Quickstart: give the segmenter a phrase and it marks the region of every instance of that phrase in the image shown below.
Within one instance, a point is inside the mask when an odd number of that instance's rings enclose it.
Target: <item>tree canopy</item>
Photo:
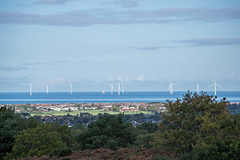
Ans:
[[[126,147],[130,144],[133,144],[135,138],[132,132],[131,126],[132,127],[134,127],[130,124],[124,123],[122,119],[123,116],[120,113],[118,116],[110,115],[104,115],[99,117],[99,120],[94,122],[89,125],[87,130],[81,133],[79,137],[79,141],[81,144],[81,149],[94,149],[98,148],[117,149],[120,147]]]
[[[12,151],[12,147],[14,144],[14,137],[18,132],[18,122],[20,119],[20,115],[14,113],[14,109],[10,108],[8,108],[5,106],[0,108],[0,159],[4,159],[3,158],[7,152],[11,152]]]
[[[240,156],[240,133],[239,125],[240,127],[239,115],[232,115],[227,109],[227,103],[225,98],[219,102],[216,101],[217,97],[210,96],[205,93],[201,93],[200,95],[188,92],[183,98],[182,100],[178,99],[174,103],[168,100],[167,109],[167,113],[162,115],[162,121],[159,125],[160,131],[155,138],[155,145],[160,149],[178,153],[178,154],[188,156],[192,159],[233,159]]]
[[[52,126],[51,124],[41,124],[43,125],[39,125],[35,128],[30,128],[26,130],[21,131],[15,138],[16,140],[12,150],[12,155],[10,155],[14,158],[19,158],[31,156],[42,156],[48,154],[55,153],[59,150],[61,150],[67,147],[66,143],[62,140],[58,132],[57,131],[53,131]]]

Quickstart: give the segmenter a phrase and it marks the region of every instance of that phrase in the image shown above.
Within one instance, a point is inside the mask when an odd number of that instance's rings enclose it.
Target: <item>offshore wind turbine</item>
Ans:
[[[215,96],[216,94],[217,85],[219,87],[222,87],[216,83],[216,80],[212,85],[208,86],[210,87],[214,86]]]
[[[32,83],[29,84],[30,88],[30,96],[32,96]]]
[[[120,95],[121,90],[120,83],[118,83],[118,95]]]
[[[72,94],[72,83],[70,86],[70,94]]]
[[[111,87],[111,93],[113,96],[114,87],[112,82]]]
[[[171,79],[170,81],[168,90],[169,89],[170,90],[170,94],[173,94],[173,86],[175,85],[179,85],[177,84],[172,83]]]
[[[46,85],[46,92],[48,95],[48,85]]]
[[[200,89],[199,87],[199,84],[197,84],[197,89],[196,87],[198,94]]]

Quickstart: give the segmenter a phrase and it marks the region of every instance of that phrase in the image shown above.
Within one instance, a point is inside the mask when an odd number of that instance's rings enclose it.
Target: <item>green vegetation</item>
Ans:
[[[111,115],[104,115],[100,117],[98,121],[91,123],[88,127],[88,129],[80,134],[78,140],[81,144],[81,149],[91,149],[104,148],[111,149],[115,150],[119,148],[127,147],[133,143],[135,139],[133,132],[132,126],[133,125],[124,123],[122,119],[123,116],[121,114],[117,116]]]
[[[20,118],[21,117],[17,114],[14,114],[14,109],[3,107],[1,108],[0,109],[0,159],[3,159],[7,152],[11,152],[12,151],[12,147],[14,144],[14,134],[15,136],[18,132],[18,122]]]
[[[233,115],[228,111],[225,99],[218,103],[216,100],[217,97],[210,96],[204,93],[200,95],[195,94],[187,93],[182,100],[178,99],[175,103],[169,102],[167,106],[168,112],[162,116],[162,123],[159,124],[160,132],[156,134],[155,141],[155,146],[162,150],[174,152],[183,157],[183,159],[194,159],[198,160],[203,159],[236,159],[240,157],[240,115]]]
[[[49,124],[41,124],[43,125],[39,125],[35,128],[24,130],[20,132],[20,134],[15,137],[16,141],[13,147],[13,149],[12,154],[9,154],[8,157],[19,158],[21,158],[31,156],[40,156],[38,157],[48,154],[53,154],[57,152],[59,150],[67,148],[67,145],[63,141],[58,133],[58,132],[52,130],[51,125]]]
[[[205,93],[197,94],[187,93],[182,100],[178,99],[174,102],[169,101],[166,105],[167,109],[167,113],[162,113],[162,118],[159,113],[146,116],[143,113],[131,115],[126,112],[123,114],[117,114],[120,112],[100,112],[96,110],[87,111],[96,116],[85,113],[78,116],[61,116],[57,117],[53,116],[45,117],[30,117],[26,114],[29,119],[20,118],[20,114],[16,114],[13,109],[5,107],[0,108],[0,159],[13,159],[24,158],[30,156],[56,155],[59,157],[69,155],[73,150],[74,154],[78,153],[85,158],[97,155],[96,159],[106,159],[110,157],[114,157],[114,159],[144,159],[144,156],[150,156],[154,159],[182,159],[186,160],[217,159],[239,159],[240,155],[240,114],[231,114],[227,109],[227,103],[224,99],[219,102],[215,101],[217,97],[210,96]],[[76,112],[57,112],[60,114],[73,114]],[[70,124],[69,127],[65,125],[59,125],[59,123],[64,124]],[[113,113],[118,115],[103,114],[105,113]],[[159,123],[150,123],[153,121]],[[137,125],[135,128],[132,124]],[[48,113],[56,113],[51,111]],[[158,122],[160,118],[163,120]]]

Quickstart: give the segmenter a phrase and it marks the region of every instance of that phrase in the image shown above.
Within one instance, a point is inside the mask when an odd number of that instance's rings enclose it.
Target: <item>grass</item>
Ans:
[[[51,115],[57,116],[61,116],[69,114],[70,115],[76,115],[80,113],[89,113],[93,115],[98,115],[100,113],[104,114],[105,113],[111,114],[112,115],[116,115],[122,113],[124,113],[126,115],[141,114],[139,113],[148,114],[153,114],[147,111],[137,111],[139,112],[134,111],[118,112],[107,111],[95,110],[86,110],[84,111],[77,111],[69,112],[61,111],[57,111],[41,112],[34,112],[30,113],[32,117],[33,116],[53,116]]]

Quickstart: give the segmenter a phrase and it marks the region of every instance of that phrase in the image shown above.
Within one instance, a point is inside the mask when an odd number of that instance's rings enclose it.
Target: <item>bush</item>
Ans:
[[[66,143],[62,141],[61,137],[59,135],[56,131],[52,131],[51,129],[51,125],[49,124],[44,124],[40,125],[35,128],[31,128],[20,132],[20,134],[16,136],[15,137],[16,140],[13,147],[11,156],[14,158],[22,158],[36,156],[40,157],[44,155],[46,155],[50,153],[55,153],[58,151],[64,149],[62,148],[67,148]]]

